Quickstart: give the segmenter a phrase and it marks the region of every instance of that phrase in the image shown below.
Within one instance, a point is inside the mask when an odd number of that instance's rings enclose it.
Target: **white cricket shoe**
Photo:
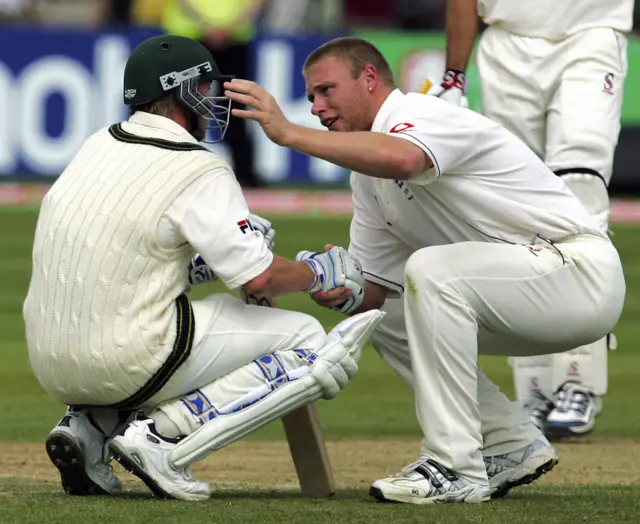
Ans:
[[[550,399],[540,392],[534,392],[533,397],[524,404],[524,408],[528,413],[532,423],[540,430],[544,432],[546,422],[549,415],[555,406],[554,401]]]
[[[488,485],[484,485],[473,482],[459,475],[431,459],[423,458],[407,466],[399,473],[390,477],[376,481],[371,485],[369,494],[380,501],[389,502],[400,502],[416,504],[424,504],[457,502],[478,503],[490,500],[490,489]]]
[[[570,381],[564,383],[558,391],[554,408],[549,415],[545,427],[545,434],[551,438],[556,438],[585,435],[594,428],[596,416],[599,410],[599,400],[593,393],[591,389],[582,384]]]
[[[485,456],[484,460],[492,491],[491,498],[497,498],[505,496],[512,488],[530,483],[551,470],[558,462],[557,452],[543,435],[524,448],[506,454],[491,456]]]
[[[141,479],[157,497],[164,498],[196,501],[210,499],[211,491],[207,483],[198,481],[193,478],[188,468],[177,470],[170,465],[169,456],[179,439],[170,439],[160,436],[155,430],[154,421],[150,419],[134,421],[128,426],[123,435],[114,438],[110,445],[110,449],[115,459],[126,469]]]
[[[103,432],[94,424],[86,411],[68,409],[65,415],[47,437],[46,444],[46,451],[53,464],[60,470],[62,485],[66,493],[73,495],[81,495],[116,494],[122,490],[122,483],[115,475],[109,463],[110,459],[106,445],[106,438]]]

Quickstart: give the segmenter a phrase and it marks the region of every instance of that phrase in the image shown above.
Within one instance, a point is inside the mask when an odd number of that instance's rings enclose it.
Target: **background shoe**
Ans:
[[[484,457],[484,461],[492,490],[491,498],[497,498],[505,496],[512,488],[530,483],[551,470],[558,462],[557,453],[545,437],[541,436],[529,445],[516,451],[500,455]]]
[[[489,487],[471,481],[459,475],[431,459],[422,459],[404,468],[402,472],[390,477],[375,481],[370,488],[369,494],[381,502],[400,502],[418,504],[461,502],[475,503],[488,501],[490,492]]]
[[[152,419],[132,421],[122,436],[115,437],[109,446],[114,457],[124,468],[140,478],[156,496],[161,498],[194,501],[210,499],[211,492],[208,484],[194,479],[188,469],[176,470],[170,467],[169,454],[180,439],[170,439],[162,436],[157,433]]]
[[[601,403],[588,387],[576,382],[565,382],[558,391],[554,408],[548,416],[545,426],[545,434],[550,438],[558,438],[587,435],[594,428],[596,415],[599,411],[598,407]]]
[[[66,493],[73,495],[79,495],[118,494],[122,488],[122,484],[108,464],[109,460],[105,449],[106,437],[98,427],[94,425],[88,413],[83,410],[74,410],[70,409],[50,433],[46,441],[46,450],[50,459],[60,472],[62,485]]]
[[[555,406],[554,401],[550,399],[540,392],[535,392],[532,398],[524,404],[524,409],[528,412],[532,422],[537,428],[543,431],[548,417]]]

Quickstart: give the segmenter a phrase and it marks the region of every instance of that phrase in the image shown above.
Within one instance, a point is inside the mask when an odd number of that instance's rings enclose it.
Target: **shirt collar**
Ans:
[[[390,93],[380,108],[374,120],[371,131],[378,132],[384,132],[383,128],[386,121],[393,111],[397,107],[401,104],[405,95],[400,89],[396,89]]]
[[[176,141],[200,144],[187,130],[174,121],[166,117],[145,112],[137,111],[128,120],[129,123],[135,124],[146,127],[158,129],[172,134],[176,136]]]

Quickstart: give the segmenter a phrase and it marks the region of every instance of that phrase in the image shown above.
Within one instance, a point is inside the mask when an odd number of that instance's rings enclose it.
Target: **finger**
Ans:
[[[330,308],[334,308],[340,306],[344,303],[346,299],[334,299],[332,300],[316,300],[317,304],[323,307]]]
[[[344,300],[352,295],[352,291],[346,288],[342,287],[338,287],[327,292],[321,291],[314,293],[313,296],[323,300],[328,299],[340,299]]]
[[[240,79],[235,78],[230,81],[224,82],[225,89],[229,89],[235,91],[247,94],[250,94],[263,89],[255,83],[256,82]]]
[[[248,110],[232,109],[232,116],[245,119],[254,120],[260,122],[262,118],[260,113],[253,111]]]
[[[255,107],[259,104],[259,100],[253,96],[236,92],[235,91],[225,90],[224,95],[228,98],[232,100],[247,106]]]
[[[330,250],[335,246],[331,244],[326,244],[324,247],[325,251],[328,251]]]

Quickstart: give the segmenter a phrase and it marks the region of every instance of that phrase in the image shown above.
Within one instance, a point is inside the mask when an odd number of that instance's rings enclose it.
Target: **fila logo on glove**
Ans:
[[[391,128],[390,133],[399,133],[404,132],[416,126],[410,123],[400,123]]]

